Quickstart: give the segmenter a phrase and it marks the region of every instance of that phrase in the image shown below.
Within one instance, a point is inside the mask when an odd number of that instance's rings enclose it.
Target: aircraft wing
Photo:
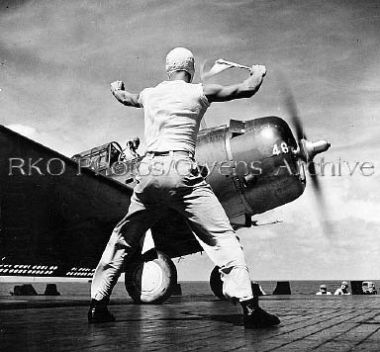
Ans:
[[[114,226],[125,214],[129,206],[132,189],[114,180],[98,174],[89,169],[82,169],[79,176],[77,163],[70,159],[44,146],[18,134],[0,125],[0,275],[90,277],[105,247]],[[179,256],[199,251],[199,246],[182,218],[175,214],[171,214],[152,229],[153,238],[156,242],[156,247],[172,257]]]

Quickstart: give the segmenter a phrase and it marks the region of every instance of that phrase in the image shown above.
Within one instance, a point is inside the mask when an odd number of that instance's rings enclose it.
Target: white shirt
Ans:
[[[339,288],[335,291],[334,295],[350,295],[350,293],[346,291],[344,291],[340,288]]]
[[[146,88],[140,94],[140,102],[144,108],[145,136],[147,151],[157,151],[184,150],[194,154],[195,150],[196,139],[199,129],[201,120],[203,116],[210,104],[203,91],[202,84],[195,84],[187,83],[182,80],[174,80],[172,81],[165,81],[152,88]]]

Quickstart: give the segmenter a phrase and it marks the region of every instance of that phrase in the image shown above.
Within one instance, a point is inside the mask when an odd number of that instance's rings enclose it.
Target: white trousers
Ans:
[[[140,248],[141,241],[147,230],[153,226],[165,213],[165,209],[170,208],[180,213],[187,221],[199,242],[214,264],[220,267],[224,295],[228,298],[244,301],[253,298],[250,278],[243,251],[239,241],[222,206],[210,187],[201,176],[195,163],[189,158],[170,156],[144,157],[140,167],[141,175],[139,184],[135,187],[127,215],[115,227],[94,274],[91,287],[91,298],[98,300],[109,297],[120,275],[127,258]]]

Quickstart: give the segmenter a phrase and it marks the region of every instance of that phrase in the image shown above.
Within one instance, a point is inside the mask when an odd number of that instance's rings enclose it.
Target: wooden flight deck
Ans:
[[[113,301],[110,309],[117,318],[116,322],[89,326],[86,320],[88,300],[83,298],[63,297],[50,298],[42,297],[7,297],[0,300],[0,322],[1,326],[0,351],[39,351],[88,351],[95,352],[100,351],[249,351],[380,351],[380,296],[349,296],[345,297],[295,296],[267,296],[262,299],[262,306],[269,311],[278,314],[282,322],[279,327],[259,330],[245,330],[242,325],[241,308],[209,296],[174,297],[162,305],[135,305],[130,300],[120,299]]]

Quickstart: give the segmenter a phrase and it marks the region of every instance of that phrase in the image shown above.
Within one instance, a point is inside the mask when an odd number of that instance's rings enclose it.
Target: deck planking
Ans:
[[[37,351],[89,351],[93,352],[108,351],[207,351],[293,351],[380,351],[380,297],[374,296],[327,297],[307,296],[268,296],[261,299],[263,308],[279,315],[282,322],[279,327],[259,330],[245,330],[242,325],[241,308],[227,302],[219,301],[210,295],[188,298],[173,297],[163,305],[135,305],[129,300],[115,300],[109,309],[117,316],[117,322],[94,325],[88,325],[86,320],[87,308],[87,300],[62,297],[58,299],[26,298],[0,300],[0,351]]]

